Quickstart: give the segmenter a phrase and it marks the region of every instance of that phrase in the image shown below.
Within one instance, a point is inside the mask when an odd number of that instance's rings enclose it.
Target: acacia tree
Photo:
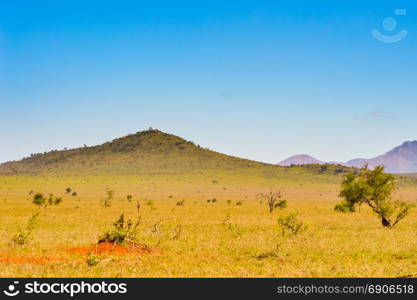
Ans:
[[[362,203],[367,204],[380,219],[383,226],[392,228],[407,215],[412,205],[400,200],[393,200],[392,195],[398,188],[395,177],[391,174],[384,173],[384,166],[376,166],[373,170],[369,170],[367,165],[362,168],[358,174],[349,173],[345,176],[341,185],[340,197],[345,199],[337,205],[334,210],[354,212],[356,207]]]

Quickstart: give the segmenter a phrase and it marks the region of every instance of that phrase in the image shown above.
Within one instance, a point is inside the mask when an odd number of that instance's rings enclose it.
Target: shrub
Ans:
[[[106,193],[106,195],[102,202],[102,206],[105,208],[110,207],[111,205],[111,203],[114,197],[114,191],[112,190],[107,190]]]
[[[276,208],[282,209],[286,207],[287,205],[287,200],[283,199],[282,198],[282,193],[279,191],[270,191],[267,193],[262,193],[258,195],[258,197],[267,202],[269,210],[272,213]]]
[[[155,208],[154,203],[152,200],[149,200],[144,204],[148,205],[151,210],[156,210],[156,206]]]
[[[93,267],[97,265],[100,261],[100,258],[92,253],[88,253],[87,257],[86,262],[89,267]]]
[[[184,206],[185,200],[184,199],[182,200],[177,202],[176,205],[179,206]]]
[[[33,197],[33,204],[34,204],[40,207],[42,206],[44,207],[56,205],[60,204],[63,200],[62,197],[57,197],[50,193],[48,197],[43,196],[45,195],[41,193],[36,193]]]
[[[126,199],[129,201],[127,202],[131,202],[133,198],[134,197],[130,194],[126,196]]]
[[[72,190],[69,186],[67,189],[66,187],[66,193],[69,194],[73,191]]]
[[[378,217],[384,227],[392,228],[400,221],[407,216],[412,205],[400,200],[393,200],[392,195],[398,188],[394,175],[385,173],[383,166],[376,166],[373,170],[369,170],[367,165],[356,174],[350,172],[345,176],[341,185],[340,197],[344,198],[343,202],[339,204],[340,209],[344,208],[347,211],[355,211],[355,207],[363,203],[367,204]]]
[[[18,234],[14,235],[12,239],[13,243],[20,246],[26,244],[31,235],[36,225],[37,220],[40,213],[38,212],[34,214],[33,214],[28,220],[24,228],[20,229]]]
[[[278,219],[278,223],[281,227],[282,229],[282,236],[285,236],[286,231],[289,231],[291,234],[295,236],[302,232],[306,230],[307,228],[303,221],[299,220],[298,215],[298,213],[291,213],[287,215],[279,218]]]
[[[41,206],[45,204],[46,202],[46,200],[43,194],[41,193],[36,193],[33,198],[33,204],[38,205],[36,206]]]
[[[117,221],[113,223],[113,229],[107,232],[99,239],[98,243],[104,242],[108,242],[120,245],[122,245],[126,242],[134,242],[136,238],[137,231],[137,227],[139,226],[141,218],[140,216],[134,225],[130,219],[125,222],[124,214],[122,214]]]

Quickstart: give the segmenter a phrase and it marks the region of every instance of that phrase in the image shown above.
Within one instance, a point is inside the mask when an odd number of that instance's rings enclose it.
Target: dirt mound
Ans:
[[[34,257],[16,256],[12,256],[6,255],[4,256],[0,256],[0,261],[1,263],[18,264],[41,264],[41,265],[51,261],[52,259],[49,257]]]
[[[119,255],[128,254],[148,254],[160,252],[158,249],[148,246],[144,244],[133,243],[129,243],[123,246],[107,242],[103,242],[87,247],[76,247],[68,248],[67,251],[74,254],[79,254],[86,255],[90,253],[95,254],[115,254]]]

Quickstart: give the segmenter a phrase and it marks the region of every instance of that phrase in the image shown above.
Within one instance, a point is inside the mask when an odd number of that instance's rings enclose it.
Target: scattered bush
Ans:
[[[299,220],[298,215],[298,213],[291,213],[287,215],[279,218],[278,219],[278,224],[281,226],[282,230],[282,236],[285,236],[286,231],[287,231],[291,232],[289,233],[295,236],[302,232],[306,230],[307,228],[303,221]]]
[[[19,229],[19,233],[14,236],[13,236],[12,240],[14,244],[21,246],[27,243],[36,225],[36,223],[40,213],[38,212],[34,214],[28,219],[28,220],[24,228]]]
[[[133,197],[131,194],[128,194],[126,197],[127,201],[130,202],[132,201]]]
[[[238,225],[230,223],[231,218],[232,217],[228,214],[222,222],[222,225],[231,233],[233,237],[237,237],[241,236],[242,232],[240,227]]]
[[[102,204],[103,207],[106,208],[110,207],[113,199],[114,197],[114,191],[112,190],[107,190],[106,193],[106,197],[103,199]]]
[[[152,200],[149,200],[144,204],[148,205],[151,210],[156,210],[156,206],[155,208],[154,203]]]
[[[107,232],[99,239],[98,243],[104,242],[108,242],[120,245],[122,245],[126,242],[134,242],[136,238],[137,231],[137,227],[139,226],[141,218],[140,216],[134,225],[130,219],[125,222],[124,214],[122,214],[117,221],[113,223],[113,229]]]
[[[262,193],[258,195],[259,198],[266,201],[268,205],[269,211],[270,212],[272,213],[276,208],[282,209],[286,207],[287,207],[287,201],[286,199],[282,199],[282,195],[281,191],[270,191],[267,193]]]
[[[184,199],[182,200],[177,202],[176,205],[179,206],[184,206],[185,200]]]
[[[92,253],[88,253],[87,257],[86,262],[89,267],[93,267],[97,265],[100,261],[100,258]]]
[[[57,197],[52,194],[49,194],[48,197],[44,196],[44,194],[40,193],[36,193],[33,197],[32,203],[40,207],[42,206],[44,207],[56,205],[60,204],[63,200],[62,201],[62,197]]]

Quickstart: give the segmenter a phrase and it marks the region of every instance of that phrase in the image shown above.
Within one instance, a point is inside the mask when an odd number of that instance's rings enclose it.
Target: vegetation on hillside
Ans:
[[[177,174],[206,172],[212,170],[238,172],[257,172],[262,176],[281,176],[285,174],[301,172],[314,174],[337,175],[347,173],[351,168],[333,165],[313,165],[282,167],[258,162],[222,154],[199,146],[174,135],[168,134],[155,129],[151,129],[122,137],[101,145],[60,151],[56,150],[32,155],[19,161],[8,162],[0,165],[0,175],[25,175],[74,176],[97,175],[108,174],[112,175],[145,174]]]

